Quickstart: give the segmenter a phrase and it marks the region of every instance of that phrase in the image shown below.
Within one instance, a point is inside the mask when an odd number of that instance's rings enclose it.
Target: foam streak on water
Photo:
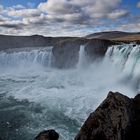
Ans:
[[[79,59],[78,63],[80,67],[74,69],[64,70],[55,69],[50,67],[50,61],[52,60],[52,56],[51,49],[46,51],[38,50],[34,50],[27,52],[24,51],[20,52],[15,52],[8,54],[4,52],[0,53],[0,65],[5,67],[0,69],[0,100],[0,137],[1,137],[7,140],[28,140],[32,139],[38,132],[43,130],[53,128],[61,134],[61,140],[72,140],[74,136],[77,132],[80,127],[87,117],[102,101],[110,90],[119,91],[131,97],[135,96],[135,92],[139,90],[138,87],[133,89],[134,80],[126,85],[125,81],[131,80],[127,77],[131,74],[134,79],[140,75],[139,70],[140,67],[139,46],[134,47],[131,45],[122,46],[114,46],[109,48],[103,61],[99,63],[100,62],[95,62],[91,65],[85,69],[82,65],[84,65],[83,61],[84,51],[83,46],[80,51]]]

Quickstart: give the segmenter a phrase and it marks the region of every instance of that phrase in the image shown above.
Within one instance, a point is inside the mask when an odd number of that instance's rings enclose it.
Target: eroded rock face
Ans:
[[[54,130],[47,130],[40,132],[36,137],[34,140],[58,140],[59,136],[59,134]]]
[[[70,40],[61,41],[54,46],[53,51],[54,61],[54,65],[59,68],[68,68],[76,66],[77,62],[78,62],[79,56],[80,45],[85,44],[85,41],[87,40],[81,39],[68,39]]]
[[[58,42],[53,49],[54,63],[55,66],[59,68],[67,68],[76,66],[77,63],[79,59],[79,54],[80,46],[83,45],[85,46],[85,52],[90,61],[92,62],[98,58],[102,58],[105,54],[109,46],[113,45],[113,42],[112,42],[108,40],[90,39],[80,38],[76,38],[74,39],[70,39],[63,41]]]
[[[42,47],[53,46],[58,43],[58,42],[63,40],[72,39],[72,37],[47,37],[39,35],[25,36],[16,36],[4,35],[0,35],[0,51],[3,50],[17,48],[23,48],[38,47]]]
[[[82,127],[75,139],[76,140],[131,140],[133,139],[138,140],[140,137],[140,95],[138,95],[133,99],[131,99],[119,93],[117,93],[109,92],[108,96],[107,97],[99,107],[92,113],[90,115]]]
[[[131,123],[127,126],[125,138],[122,140],[139,140],[140,138],[140,94],[138,94],[133,100],[132,98],[134,105],[134,106],[133,110],[134,114],[130,114],[132,118],[132,119]]]
[[[53,65],[58,68],[68,68],[76,66],[77,63],[79,59],[79,53],[80,47],[81,45],[85,45],[85,51],[88,57],[91,62],[95,60],[104,56],[108,47],[108,46],[113,45],[113,42],[108,40],[95,39],[91,39],[76,37],[47,37],[38,35],[26,36],[16,36],[0,35],[0,51],[3,50],[23,48],[47,47],[52,46],[53,46],[53,57],[54,55]]]
[[[93,61],[101,58],[104,57],[105,54],[109,46],[113,45],[114,43],[114,42],[107,40],[93,39],[91,40],[89,40],[86,45],[85,50],[87,54],[88,57],[89,55],[90,60]]]

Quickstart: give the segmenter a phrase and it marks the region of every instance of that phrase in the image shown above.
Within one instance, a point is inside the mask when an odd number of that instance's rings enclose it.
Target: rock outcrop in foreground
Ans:
[[[99,107],[92,113],[90,115],[75,138],[75,140],[139,140],[140,138],[140,95],[139,93],[136,97],[132,99],[117,92],[116,93],[110,92],[109,93],[107,97]],[[40,133],[35,139],[36,140],[58,140],[59,136],[58,133],[53,130],[48,130]]]
[[[140,138],[140,96],[139,94],[133,99],[128,98],[128,97],[118,93],[109,92],[108,96],[107,97],[99,107],[92,113],[90,115],[82,127],[78,134],[75,138],[75,140],[139,140]]]
[[[36,136],[34,140],[58,140],[59,136],[59,135],[56,131],[52,129],[53,130],[45,130],[41,132]]]

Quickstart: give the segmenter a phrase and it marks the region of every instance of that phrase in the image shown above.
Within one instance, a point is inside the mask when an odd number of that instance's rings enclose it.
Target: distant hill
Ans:
[[[93,40],[99,40],[100,43],[102,39],[103,40],[107,40],[111,41],[111,42],[116,44],[117,43],[124,42],[129,43],[134,41],[139,44],[140,44],[140,31],[139,33],[135,33],[116,31],[111,31],[109,32],[101,32],[95,33],[82,37],[50,37],[38,35],[26,36],[19,36],[5,35],[1,35],[0,33],[0,51],[2,50],[14,48],[25,48],[40,47],[55,46],[59,46],[63,44],[63,45],[68,43],[70,47],[71,46],[75,46],[76,43],[80,45],[83,44],[84,44]],[[98,44],[97,42],[96,44]]]
[[[101,32],[95,33],[85,36],[86,38],[91,39],[95,39],[93,38],[100,39],[115,40],[122,41],[136,41],[140,40],[140,32],[134,33],[136,32],[128,32],[114,31],[110,31],[106,32]]]
[[[14,48],[25,48],[40,47],[54,46],[56,44],[61,41],[72,39],[75,39],[75,37],[71,38],[73,37],[47,37],[39,35],[25,36],[20,36],[4,35],[0,35],[0,51],[2,50]]]

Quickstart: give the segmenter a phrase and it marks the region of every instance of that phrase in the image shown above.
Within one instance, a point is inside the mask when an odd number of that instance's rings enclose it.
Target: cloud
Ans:
[[[9,19],[5,17],[1,15],[0,15],[0,23],[8,20]]]
[[[74,14],[78,14],[85,19],[84,17],[95,18],[99,18],[108,17],[108,14],[117,8],[118,5],[120,4],[121,0],[112,0],[114,1],[106,0],[97,0],[99,1],[92,0],[94,1],[89,0],[85,1],[85,0],[52,0],[48,0],[47,2],[41,3],[40,4],[38,7],[41,11],[48,13],[48,14],[53,16],[54,18],[63,15],[65,17],[67,17],[67,15],[75,16]]]
[[[29,17],[40,16],[41,13],[42,12],[37,9],[23,9],[15,10],[17,9],[12,9],[8,11],[7,10],[7,14],[10,16],[19,17]]]
[[[10,8],[13,9],[17,9],[15,10],[24,9],[26,8],[22,5],[18,4],[19,5],[15,5]]]
[[[134,15],[127,9],[122,6],[120,7],[122,0],[58,0],[49,0],[46,2],[41,2],[36,8],[34,4],[27,3],[27,7],[21,5],[17,5],[9,7],[0,6],[0,29],[1,33],[10,34],[28,35],[33,34],[37,34],[57,36],[62,35],[82,36],[95,31],[114,29],[114,28],[119,29],[125,30],[128,26],[134,26],[134,21],[137,28],[138,27],[140,22],[136,19],[134,20]]]
[[[47,12],[49,14],[55,14],[59,15],[64,14],[69,14],[76,13],[78,10],[78,13],[80,9],[78,5],[77,5],[71,1],[69,0],[70,1],[62,0],[57,1],[59,0],[55,0],[51,1],[53,0],[48,0],[47,2],[41,3],[39,4],[38,8],[44,12]]]
[[[4,17],[0,15],[0,27],[7,28],[5,29],[9,28],[18,29],[22,29],[22,27],[26,25],[26,23],[25,25],[22,21],[18,20],[14,20],[9,18]]]
[[[21,29],[23,28],[21,27],[25,25],[22,24],[18,24],[20,23],[17,24],[11,23],[3,23],[5,24],[0,24],[1,27],[8,28]]]
[[[122,10],[116,10],[111,13],[108,14],[108,18],[112,19],[116,19],[121,17],[125,17],[129,15],[129,12],[126,10],[120,9]]]
[[[116,28],[117,29],[121,31],[127,31],[134,32],[138,32],[138,29],[140,29],[140,23],[129,23],[127,24],[123,24]]]
[[[127,13],[125,10],[121,9],[120,8],[117,12],[116,10],[121,2],[121,0],[112,0],[114,1],[106,0],[97,0],[99,1],[92,0],[94,1],[88,0],[52,0],[48,0],[47,2],[41,3],[39,4],[38,9],[43,12],[48,14],[48,19],[54,22],[58,22],[66,24],[79,24],[79,25],[83,24],[87,24],[87,25],[96,23],[96,21],[101,19],[104,18],[118,18],[123,17],[128,14]]]
[[[137,4],[137,8],[140,8],[140,0]]]

